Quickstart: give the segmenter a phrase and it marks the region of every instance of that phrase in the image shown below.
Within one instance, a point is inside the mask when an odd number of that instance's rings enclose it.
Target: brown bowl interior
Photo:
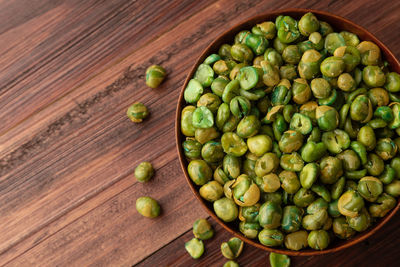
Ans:
[[[358,243],[372,235],[387,223],[390,219],[400,208],[400,201],[394,209],[365,232],[358,234],[349,240],[336,240],[329,245],[328,249],[319,251],[308,249],[297,251],[293,251],[285,249],[264,246],[257,241],[244,237],[238,230],[237,223],[226,223],[219,219],[213,211],[212,204],[206,201],[200,196],[198,191],[199,187],[192,182],[187,172],[187,164],[181,145],[184,138],[180,131],[180,127],[181,111],[184,105],[183,93],[189,81],[193,76],[199,64],[201,64],[208,55],[212,53],[217,53],[219,47],[225,43],[232,43],[234,38],[235,34],[242,30],[249,29],[257,23],[270,20],[274,21],[277,16],[282,14],[289,15],[297,19],[308,12],[313,12],[319,20],[325,21],[332,25],[336,31],[340,31],[345,30],[357,34],[361,40],[368,40],[373,42],[379,46],[385,59],[390,63],[390,70],[400,73],[400,63],[383,43],[379,41],[376,37],[365,29],[346,19],[326,12],[307,9],[285,9],[266,13],[249,19],[240,24],[235,26],[220,36],[204,50],[189,73],[181,90],[177,106],[175,127],[176,135],[176,144],[180,163],[186,179],[191,189],[195,196],[210,215],[214,219],[228,231],[235,236],[254,246],[270,252],[274,252],[294,256],[307,256],[325,254],[335,252],[346,248]]]

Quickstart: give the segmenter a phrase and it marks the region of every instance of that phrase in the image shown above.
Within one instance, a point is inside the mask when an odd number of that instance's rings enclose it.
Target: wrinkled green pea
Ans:
[[[257,159],[255,169],[255,173],[256,173],[258,177],[263,177],[263,176],[272,172],[276,171],[279,165],[279,159],[275,153],[265,153],[261,158]]]
[[[271,267],[289,267],[290,265],[290,258],[286,255],[275,253],[271,252],[269,256],[269,259]]]
[[[239,229],[241,233],[247,237],[253,239],[257,238],[258,234],[261,229],[261,226],[256,222],[254,223],[252,222],[243,221],[239,223]]]
[[[240,162],[240,158],[239,158],[229,154],[225,156],[223,160],[223,169],[226,174],[232,179],[233,179],[237,178],[240,174],[241,163]]]
[[[153,65],[149,67],[148,67],[146,71],[146,85],[152,88],[156,88],[159,86],[166,76],[166,72],[164,68],[158,65]]]
[[[316,77],[320,72],[320,63],[322,59],[321,55],[318,51],[314,49],[310,49],[310,50],[305,51],[301,58],[301,59],[298,66],[298,71],[301,78],[305,79],[310,80]]]
[[[310,232],[308,236],[308,245],[312,248],[317,250],[321,250],[325,249],[328,246],[330,242],[330,238],[328,232],[324,230],[314,230]]]
[[[220,97],[222,97],[223,92],[226,86],[229,82],[230,81],[226,78],[222,76],[220,76],[213,80],[213,81],[211,85],[211,89],[214,94]]]
[[[372,42],[368,41],[362,41],[357,47],[361,55],[361,63],[365,65],[376,65],[380,62],[381,58],[380,50],[378,46]]]
[[[161,209],[157,201],[150,197],[139,197],[136,201],[136,209],[141,215],[145,217],[152,218],[158,217],[161,211]]]
[[[359,213],[357,216],[353,217],[346,217],[346,221],[348,222],[349,226],[358,232],[360,232],[364,231],[370,226],[371,220],[370,216],[368,212],[364,207]]]
[[[260,197],[260,191],[257,185],[252,183],[250,177],[245,174],[241,174],[240,176],[236,178],[235,183],[232,184],[231,187],[233,190],[233,195],[235,203],[240,206],[251,206],[257,203]]]
[[[349,190],[342,194],[338,201],[338,208],[340,213],[345,216],[350,217],[356,217],[364,206],[364,202],[363,198],[357,191],[353,190]]]
[[[317,230],[322,228],[328,218],[328,213],[326,209],[320,209],[316,211],[315,212],[314,214],[310,214],[303,217],[302,224],[303,228],[307,230]]]
[[[276,192],[280,187],[280,181],[278,177],[275,173],[271,173],[267,174],[262,177],[260,182],[259,185],[262,191],[268,193]]]
[[[273,66],[279,67],[282,66],[283,62],[283,59],[280,53],[279,53],[273,48],[267,48],[264,54],[264,59],[265,61]]]
[[[283,50],[282,57],[284,61],[290,64],[298,64],[301,58],[301,53],[297,45],[289,45]]]
[[[195,237],[202,240],[206,240],[212,238],[214,235],[214,231],[210,223],[205,219],[199,219],[195,221],[193,225],[193,233]]]
[[[291,205],[289,205],[284,207],[283,211],[282,220],[282,228],[284,232],[290,233],[295,232],[299,230],[301,226],[302,220],[303,210],[298,207]]]
[[[284,236],[282,232],[278,230],[274,229],[264,229],[259,233],[258,238],[260,242],[260,243],[266,246],[278,246],[282,245],[284,240]]]
[[[356,153],[352,150],[346,150],[342,152],[337,156],[337,157],[342,160],[343,165],[343,169],[346,171],[355,171],[360,167],[361,163],[359,158]]]
[[[338,209],[338,199],[335,200],[329,203],[328,209],[328,213],[331,217],[336,218],[340,216],[341,216],[341,215]]]
[[[383,187],[382,182],[378,179],[372,176],[366,176],[361,179],[358,183],[358,185],[357,189],[361,196],[365,199],[370,202],[372,202],[376,201],[379,196],[383,191]]]
[[[185,156],[190,159],[197,159],[199,158],[201,154],[201,150],[202,146],[198,141],[190,139],[186,139],[182,144],[182,147],[184,151]]]
[[[302,35],[308,36],[312,33],[318,31],[320,24],[318,20],[315,16],[315,15],[309,12],[307,13],[301,17],[300,21],[299,19],[298,27]]]
[[[264,228],[265,229],[276,229],[281,225],[282,211],[281,206],[275,203],[276,202],[272,202],[268,201],[270,202],[266,202],[260,207],[259,214],[258,218],[260,226]]]
[[[348,73],[343,73],[339,75],[337,82],[337,86],[343,91],[347,92],[355,90],[357,85],[353,77]]]
[[[334,218],[332,228],[335,235],[341,239],[348,239],[354,235],[356,233],[354,229],[350,227],[347,221],[346,222],[346,218],[341,216],[342,217]]]
[[[372,217],[384,217],[389,211],[395,207],[397,202],[396,199],[389,195],[389,194],[384,193],[380,196],[379,196],[375,203],[369,206],[369,212]]]
[[[237,127],[237,135],[240,137],[244,138],[248,138],[255,135],[258,131],[261,125],[260,122],[257,117],[253,115],[248,115],[250,116],[245,116],[239,123]]]
[[[318,106],[316,109],[315,113],[319,128],[324,131],[331,131],[335,129],[336,129],[339,124],[339,115],[337,111],[332,107],[328,106]]]
[[[345,72],[352,72],[354,69],[354,77],[357,84],[357,86],[360,82],[362,78],[362,73],[360,69],[356,68],[359,64],[361,60],[361,56],[359,51],[358,51],[356,47],[352,46],[341,46],[343,47],[338,47],[334,52],[334,56],[342,58],[345,64]]]
[[[385,165],[385,169],[384,170],[379,177],[380,181],[384,184],[386,185],[391,183],[395,178],[396,176],[396,172],[394,168],[393,168],[389,165]]]
[[[223,242],[221,245],[221,251],[224,257],[228,259],[235,259],[239,257],[243,249],[244,245],[243,241],[240,239],[236,237],[232,237],[228,242]]]
[[[315,197],[312,191],[308,189],[304,188],[300,188],[296,194],[294,196],[293,201],[295,205],[299,207],[304,208],[311,204],[315,199]]]
[[[204,128],[199,128],[195,130],[195,138],[199,143],[203,144],[220,136],[220,133],[213,127],[209,128],[202,129]]]
[[[342,58],[333,56],[332,56],[323,60],[321,63],[320,69],[322,74],[328,77],[337,77],[344,71],[346,66],[345,63]]]
[[[298,172],[302,170],[304,166],[304,162],[301,157],[297,152],[294,152],[290,154],[283,154],[281,157],[280,162],[280,166],[285,170]]]
[[[329,184],[334,184],[343,174],[342,161],[339,159],[335,157],[330,156],[326,156],[321,160],[320,167],[320,179],[322,183]]]
[[[237,64],[235,61],[231,60],[217,60],[213,65],[212,70],[218,75],[222,75],[226,76],[229,75],[232,70]]]
[[[318,184],[319,185],[316,184],[312,185],[311,190],[323,199],[324,201],[329,202],[331,201],[331,196],[329,191],[325,186]],[[308,213],[310,213],[309,211]]]
[[[241,62],[251,62],[254,56],[252,51],[247,45],[238,43],[240,44],[234,44],[231,48],[231,55],[234,60]]]
[[[281,79],[286,79],[292,81],[297,78],[298,78],[298,75],[296,69],[297,69],[295,65],[291,64],[286,64],[288,65],[284,65],[279,68],[279,72]]]
[[[300,182],[303,188],[310,189],[316,180],[319,173],[319,168],[317,164],[315,163],[307,163],[309,164],[305,165],[303,169],[301,170],[299,178],[300,178]]]
[[[298,28],[298,23],[296,20],[289,16],[285,16],[280,20],[280,24],[276,23],[277,29],[277,36],[280,41],[285,44],[293,42],[297,40],[300,36],[300,32]]]
[[[230,109],[233,115],[234,115],[237,117],[241,118],[249,114],[251,110],[251,105],[250,101],[246,98],[241,96],[235,96],[230,102]]]
[[[292,130],[291,130],[284,132],[279,142],[279,146],[280,150],[284,153],[291,153],[300,149],[303,143],[303,136],[300,132]]]
[[[293,80],[293,84],[292,89],[293,95],[292,99],[295,103],[299,104],[303,104],[307,102],[311,97],[311,91],[310,87],[305,79],[301,78],[300,78]]]
[[[221,138],[221,142],[224,152],[230,155],[234,156],[239,157],[245,154],[247,150],[247,146],[243,139],[236,134],[231,132],[227,132],[229,133],[224,133]]]
[[[334,131],[326,132],[322,134],[322,138],[321,139],[324,144],[329,151],[330,152],[334,154],[338,154],[340,153],[349,147],[351,142],[350,139],[349,135],[344,131],[339,129],[335,129]]]
[[[395,72],[391,72],[386,74],[386,78],[385,87],[389,92],[396,93],[400,91],[400,74],[399,74]]]
[[[200,82],[200,84],[204,87],[210,87],[214,79],[214,71],[209,65],[205,64],[200,64],[196,71],[194,75],[194,79],[195,79]]]
[[[207,93],[203,95],[202,95],[197,102],[197,107],[203,106],[208,108],[212,113],[216,113],[221,103],[221,102],[220,98],[216,95],[211,93]]]
[[[370,175],[373,176],[378,176],[383,172],[384,168],[384,163],[382,159],[377,155],[373,153],[369,153],[371,154],[368,154],[368,160],[366,164],[364,166],[367,170]]]
[[[126,113],[128,117],[132,122],[139,123],[143,121],[149,114],[147,107],[143,104],[139,102],[133,104],[128,108]]]
[[[213,202],[221,198],[223,194],[224,193],[223,188],[217,181],[210,181],[202,186],[199,190],[200,195],[205,199],[210,202]]]
[[[333,29],[330,24],[324,21],[320,21],[320,25],[319,32],[320,32],[323,37],[324,35],[324,37],[330,33],[334,32],[333,31]]]
[[[231,52],[231,45],[227,44],[222,44],[224,45],[221,45],[218,51],[218,55],[223,59],[225,60],[226,59],[232,59]]]
[[[390,100],[388,92],[385,89],[381,88],[373,88],[368,91],[368,96],[371,101],[372,105],[376,107],[377,105],[379,110],[377,114],[374,113],[374,115],[380,117],[381,113],[384,111],[389,111],[385,108],[389,108],[387,107],[383,107],[381,106],[386,106],[388,105]],[[392,120],[393,118],[393,114],[390,115],[392,115],[390,119],[388,117],[387,120],[388,122]],[[386,114],[388,113],[384,113],[382,114]]]
[[[139,182],[146,182],[150,180],[153,176],[154,174],[154,170],[150,162],[141,162],[135,169],[134,174],[136,178]]]
[[[307,142],[320,142],[321,140],[321,132],[319,128],[315,127],[314,127],[309,136],[307,140]]]
[[[381,87],[385,84],[386,78],[384,72],[377,66],[366,66],[363,70],[363,80],[367,86],[368,85],[370,87]]]
[[[367,151],[364,145],[360,142],[356,141],[352,141],[350,145],[351,149],[355,152],[361,161],[361,165],[362,163],[363,165],[367,163]]]
[[[193,160],[189,163],[188,168],[188,173],[193,182],[197,185],[203,185],[207,183],[211,178],[213,174],[211,169],[208,165],[204,160]]]
[[[360,42],[358,36],[355,34],[347,31],[343,31],[339,34],[344,38],[346,45],[347,46],[351,46],[356,47]]]
[[[189,241],[185,243],[185,248],[186,250],[192,258],[197,259],[199,258],[203,255],[204,251],[204,245],[202,241],[196,238],[194,238]]]
[[[322,142],[316,143],[313,141],[309,141],[302,147],[301,152],[301,156],[304,161],[310,163],[308,162],[313,162],[318,160],[323,157],[326,153],[327,149],[326,145]]]
[[[378,140],[376,145],[375,150],[376,154],[382,158],[384,160],[388,160],[394,157],[397,153],[398,149],[397,145],[392,139],[388,138],[383,138]]]
[[[334,51],[339,47],[345,46],[346,44],[345,40],[342,35],[341,35],[338,33],[330,33],[326,35],[324,47],[330,54],[334,54]]]
[[[215,123],[218,128],[218,129],[222,130],[225,124],[229,119],[230,115],[230,109],[228,104],[227,103],[223,103],[219,106],[215,120]]]
[[[400,180],[394,180],[394,181],[387,185],[385,185],[384,192],[396,198],[400,196]]]
[[[213,126],[214,122],[214,118],[212,112],[208,108],[204,106],[199,106],[201,107],[197,107],[193,112],[192,119],[192,123],[194,127],[199,128],[209,128]]]
[[[283,171],[279,174],[279,178],[281,182],[281,186],[284,190],[286,192],[289,194],[293,194],[297,192],[299,190],[300,186],[300,182],[295,172],[287,171]]]

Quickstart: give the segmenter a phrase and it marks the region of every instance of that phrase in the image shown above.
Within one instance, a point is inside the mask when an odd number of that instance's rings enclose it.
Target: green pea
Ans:
[[[218,128],[218,129],[222,130],[227,121],[229,120],[230,116],[230,109],[228,104],[224,103],[222,103],[219,107],[217,113],[215,121],[216,125]]]
[[[284,255],[276,253],[271,252],[269,256],[269,259],[271,267],[289,267],[290,265],[290,258],[286,255]]]
[[[389,165],[385,165],[385,169],[384,170],[379,177],[380,181],[384,184],[389,184],[394,180],[396,176],[396,172],[394,168],[393,168]]]
[[[339,47],[345,46],[346,44],[345,40],[342,35],[341,35],[338,33],[330,33],[326,35],[324,47],[325,47],[330,54],[333,54],[335,50]]]
[[[190,139],[186,139],[182,144],[182,147],[184,151],[185,156],[190,159],[197,159],[199,158],[201,154],[201,150],[202,146],[198,141]]]
[[[376,201],[379,196],[383,191],[383,187],[382,182],[378,179],[374,177],[370,176],[365,176],[367,177],[364,177],[359,181],[357,190],[363,198],[370,202],[372,202]]]
[[[231,48],[231,54],[233,59],[240,62],[251,62],[254,56],[252,51],[247,45],[238,43],[240,44],[234,44]]]
[[[322,199],[326,201],[326,202],[330,202],[331,201],[331,197],[330,193],[326,187],[322,185],[320,185],[314,184],[313,186],[312,184],[311,190],[319,196],[323,198]]]
[[[150,218],[154,218],[159,216],[161,209],[157,201],[150,197],[139,197],[136,201],[136,209],[142,216]]]
[[[358,214],[357,216],[353,217],[346,217],[346,221],[347,221],[350,227],[359,232],[365,231],[370,225],[371,221],[371,220],[370,216],[368,212],[364,207]]]
[[[260,207],[259,214],[258,218],[260,226],[264,228],[265,229],[276,229],[281,225],[282,211],[281,206],[275,203],[276,202],[272,202],[268,201],[270,202],[266,202]]]
[[[200,82],[194,79],[191,79],[185,89],[184,94],[184,98],[187,103],[196,103],[199,99],[200,97],[203,93],[203,87]]]
[[[360,42],[358,36],[355,34],[347,31],[343,31],[339,34],[344,38],[346,45],[347,46],[351,46],[356,47]]]
[[[284,132],[279,142],[279,146],[280,150],[284,153],[291,153],[300,149],[303,143],[303,136],[300,132],[291,130]]]
[[[280,25],[276,24],[277,26],[278,32],[277,30],[277,35],[280,41],[286,44],[289,43],[296,41],[300,36],[300,32],[298,28],[298,23],[296,20],[289,16],[284,16],[282,19]]]
[[[345,71],[348,72],[355,71],[354,75],[356,79],[355,80],[357,84],[357,86],[360,82],[362,77],[361,75],[361,71],[357,68],[356,68],[359,64],[361,60],[361,56],[359,51],[358,51],[356,47],[352,46],[341,46],[343,47],[338,47],[334,52],[334,57],[341,57],[345,64]]]
[[[207,183],[211,178],[213,174],[211,169],[208,165],[204,160],[193,160],[189,163],[188,168],[188,173],[193,182],[197,185],[203,185]]]
[[[228,259],[235,259],[239,257],[243,249],[244,245],[243,241],[240,239],[236,237],[232,237],[228,242],[223,242],[221,245],[221,251],[224,257]]]
[[[326,156],[321,160],[320,167],[321,171],[320,172],[320,180],[325,184],[334,184],[343,174],[342,161],[338,158],[330,156]]]
[[[222,147],[223,147],[225,153],[226,153],[233,156],[239,157],[245,154],[247,150],[247,146],[243,139],[236,134],[231,132],[227,132],[229,133],[224,133],[221,138]]]
[[[344,131],[339,129],[335,129],[334,131],[326,132],[322,134],[322,141],[330,152],[334,154],[338,154],[340,153],[349,147],[351,142],[350,139],[349,135]]]
[[[400,92],[400,76],[398,73],[394,72],[391,72],[386,74],[386,79],[385,88],[390,92],[395,93]]]
[[[237,135],[240,137],[244,138],[248,138],[255,135],[258,131],[261,125],[260,122],[257,117],[253,115],[248,115],[250,116],[245,116],[239,123],[237,127]]]
[[[230,222],[235,220],[237,218],[238,214],[238,210],[237,206],[233,200],[225,197],[222,198],[214,202],[213,206],[216,214],[219,218],[226,222]]]
[[[315,127],[311,132],[311,133],[308,138],[307,141],[308,142],[319,142],[321,139],[321,132],[319,128]]]
[[[346,171],[355,171],[360,167],[361,163],[360,159],[359,158],[356,153],[352,150],[346,150],[342,152],[337,156],[337,157],[342,160],[343,165],[343,169]]]
[[[297,68],[295,65],[291,64],[287,64],[285,65],[284,65],[279,68],[279,72],[281,79],[286,79],[292,81],[297,78],[298,78],[297,69]]]
[[[258,184],[262,191],[268,193],[276,192],[280,187],[280,181],[278,177],[275,173],[270,173],[263,176]]]
[[[380,106],[377,108],[376,109],[374,113],[374,116],[382,119],[387,122],[391,122],[394,118],[393,112],[391,108],[387,106]]]
[[[299,178],[300,178],[300,182],[302,187],[307,189],[311,188],[314,183],[317,179],[318,174],[319,172],[319,168],[317,164],[315,163],[307,163],[309,164],[305,165],[303,169],[301,170]]]
[[[197,107],[193,112],[192,119],[192,123],[194,127],[199,128],[209,128],[213,126],[214,122],[214,118],[212,112],[208,108],[204,106],[199,106],[201,107]]]
[[[266,37],[262,35],[252,34],[254,33],[249,33],[244,36],[244,40],[241,42],[243,43],[250,47],[252,51],[253,51],[255,55],[260,55],[264,53],[269,44],[269,43]]]
[[[245,89],[243,90],[248,90],[255,87],[257,85],[259,78],[259,76],[257,68],[249,66],[241,68],[238,74],[238,78],[241,88]],[[262,75],[262,74],[263,73],[259,74]]]
[[[214,174],[213,176],[215,181],[216,181],[222,185],[223,185],[230,180],[228,176],[223,170],[221,166],[220,166],[215,169]]]
[[[322,50],[324,47],[324,39],[320,33],[318,32],[314,32],[309,35],[309,40],[312,44],[313,48],[317,50]]]
[[[376,154],[382,158],[384,160],[388,160],[392,158],[397,154],[398,148],[396,144],[392,139],[388,138],[383,138],[378,140],[375,149]]]
[[[367,85],[371,87],[380,87],[384,85],[386,80],[386,78],[384,72],[377,66],[366,66],[363,70],[363,80],[365,83]]]
[[[316,143],[313,141],[309,141],[302,147],[301,151],[301,155],[302,159],[306,162],[312,162],[316,161],[321,158],[326,154],[327,149],[326,145],[322,142]]]
[[[153,65],[149,67],[148,67],[146,71],[146,85],[152,88],[156,88],[159,86],[166,76],[166,72],[164,68],[158,65]]]
[[[208,65],[212,65],[213,64],[217,61],[221,59],[221,57],[217,54],[212,54],[210,55],[205,59],[203,63]]]
[[[301,230],[299,231],[287,234],[285,237],[284,244],[285,242],[285,247],[291,250],[293,250],[297,251],[307,247],[308,245],[307,239],[308,237],[308,232],[303,230]]]
[[[341,239],[348,239],[354,235],[356,233],[354,229],[350,227],[345,217],[337,217],[339,218],[334,218],[332,227],[333,229],[334,234]]]
[[[267,48],[264,54],[264,59],[265,61],[273,66],[279,67],[282,66],[283,62],[283,59],[280,53],[278,52],[273,48]]]
[[[150,162],[141,162],[135,169],[134,173],[136,178],[139,182],[146,182],[150,180],[153,176],[154,174],[154,170]]]
[[[394,118],[388,125],[390,129],[395,129],[400,127],[400,105],[399,103],[395,103],[391,105],[392,113],[393,111]]]
[[[286,192],[289,194],[293,194],[297,192],[300,188],[300,182],[295,172],[287,171],[283,171],[279,174],[279,178],[281,182],[281,186],[284,190]]]
[[[230,260],[231,261],[227,261],[223,266],[224,267],[239,267],[239,264],[234,261]]]
[[[308,236],[308,245],[312,248],[318,250],[322,250],[326,248],[329,244],[330,240],[329,234],[324,230],[314,230],[310,232]]]
[[[220,97],[222,97],[223,92],[226,86],[229,82],[230,81],[226,78],[222,76],[218,76],[220,77],[215,78],[212,83],[211,85],[211,89],[214,94]]]
[[[252,183],[250,177],[249,177],[245,174],[241,174],[240,176],[236,178],[235,182],[230,186],[233,190],[233,195],[235,203],[239,205],[240,206],[251,206],[257,203],[260,197],[260,191],[257,185]]]
[[[200,84],[204,87],[210,87],[214,79],[214,71],[209,65],[205,64],[200,64],[196,71],[194,75],[194,79],[195,79],[200,82]]]
[[[225,60],[226,59],[232,59],[231,52],[231,45],[227,44],[223,44],[219,49],[218,54],[221,58]]]
[[[339,198],[338,203],[338,208],[340,213],[345,216],[350,217],[356,217],[364,206],[364,201],[362,197],[357,191],[353,190],[348,190]]]
[[[292,89],[293,95],[292,99],[295,103],[299,104],[303,104],[307,102],[311,97],[311,90],[306,80],[302,78],[298,78],[293,81],[293,84]]]
[[[339,101],[336,101],[338,97],[338,91],[337,93],[336,89],[333,89],[328,97],[324,98],[322,98],[318,99],[318,104],[320,105],[324,105],[333,106],[334,104],[338,104]]]
[[[212,113],[216,113],[221,103],[221,102],[220,98],[216,95],[211,93],[207,93],[203,95],[202,95],[197,102],[197,107],[203,106],[208,108]]]
[[[323,37],[324,35],[324,37],[330,33],[334,32],[333,31],[333,29],[330,24],[324,21],[320,21],[320,25],[319,32],[320,32]]]
[[[267,135],[255,135],[257,136],[249,137],[247,140],[247,144],[249,151],[253,153],[258,156],[262,156],[263,155],[267,152],[271,151],[272,147],[272,139]]]
[[[282,230],[288,233],[290,233],[295,232],[299,230],[301,226],[303,212],[301,208],[291,205],[289,205],[284,207],[283,211],[282,220]]]
[[[210,127],[212,128],[208,128],[202,129],[204,128],[199,128],[195,130],[195,141],[196,139],[199,143],[203,144],[211,140],[218,138],[220,135],[214,127]]]
[[[293,201],[295,205],[299,207],[304,208],[311,204],[315,199],[315,197],[312,191],[308,189],[304,188],[300,188],[294,196]]]
[[[275,24],[271,21],[267,21],[256,25],[256,26],[267,39],[273,39],[276,35],[276,29]],[[255,33],[254,31],[253,33]]]
[[[371,154],[368,154],[368,159],[367,164],[364,165],[368,172],[371,176],[378,176],[383,172],[384,168],[384,163],[382,159],[377,155],[373,153],[369,153]]]
[[[307,230],[317,230],[322,228],[328,218],[328,213],[326,209],[318,209],[314,214],[310,214],[303,217],[302,224],[303,228]]]
[[[222,75],[226,76],[229,75],[231,71],[235,68],[236,65],[238,65],[235,61],[231,60],[219,60],[214,63],[212,68],[216,75]]]
[[[290,154],[285,154],[281,156],[280,162],[280,166],[285,170],[292,171],[301,171],[304,165],[304,162],[301,157],[297,152],[294,152]]]
[[[309,12],[307,13],[301,17],[298,27],[302,35],[308,36],[312,33],[318,31],[318,30],[320,26],[318,19],[315,16],[315,15]]]
[[[283,50],[282,57],[284,61],[290,64],[298,64],[301,58],[301,53],[297,45],[289,45]]]
[[[375,134],[373,130],[370,126],[366,125],[361,128],[360,129],[357,136],[357,141],[364,145],[367,151],[370,151],[374,149],[376,145],[376,139]]]
[[[311,132],[312,130],[312,123],[310,118],[306,115],[299,113],[295,113],[292,118],[290,122],[290,129],[297,131],[304,135],[305,135]],[[291,152],[287,152],[285,153],[289,153]]]
[[[139,123],[143,121],[149,114],[147,107],[143,104],[139,102],[133,104],[128,108],[126,113],[128,117],[132,122]]]
[[[202,240],[206,240],[212,238],[214,235],[214,231],[210,223],[205,219],[199,219],[195,221],[193,225],[193,233],[195,237]]]
[[[335,200],[329,203],[328,209],[328,213],[331,217],[336,218],[340,216],[341,216],[341,215],[338,209],[338,199],[335,199]]]
[[[293,105],[292,105],[288,104],[290,105],[285,105],[284,109],[283,110],[283,116],[285,120],[285,121],[289,123],[291,120],[294,114],[297,113],[297,107]]]
[[[345,177],[348,179],[355,180],[359,180],[367,175],[367,169],[360,169],[362,170],[350,171],[345,171]]]
[[[275,153],[265,153],[261,158],[257,159],[255,169],[255,173],[256,173],[258,177],[262,177],[265,175],[275,171],[278,168],[279,164],[279,159]]]
[[[397,202],[396,199],[389,195],[389,194],[384,193],[375,201],[377,202],[369,206],[369,212],[372,217],[384,217],[389,211],[395,207]]]
[[[322,74],[328,77],[338,77],[345,69],[345,63],[342,58],[333,56],[327,58],[322,61],[320,68]]]
[[[381,59],[380,51],[379,47],[375,44],[369,41],[362,41],[357,47],[361,55],[361,63],[365,65],[378,65],[378,64]]]
[[[315,45],[314,44],[311,40],[307,40],[297,43],[298,46],[302,54],[303,53],[307,51],[307,50],[316,49]],[[323,47],[323,43],[322,41],[322,45]]]
[[[316,109],[316,117],[318,124],[319,128],[324,131],[331,131],[335,129],[336,129],[339,124],[339,116],[337,111],[333,107],[327,106],[318,106]]]
[[[305,79],[310,80],[316,77],[320,72],[320,64],[322,59],[322,55],[316,50],[315,49],[311,49],[304,52],[298,66],[298,71],[301,78]]]
[[[264,229],[259,233],[258,238],[261,244],[272,247],[274,246],[278,246],[282,245],[284,240],[284,236],[282,232],[278,230],[274,229]]]
[[[232,179],[233,179],[237,178],[240,174],[240,170],[241,166],[240,158],[233,156],[228,154],[228,155],[225,156],[223,162],[223,169],[226,174]]]
[[[251,109],[251,105],[250,101],[246,98],[241,96],[235,96],[230,102],[230,109],[233,115],[240,118],[249,114]]]
[[[282,135],[287,129],[288,127],[286,122],[284,118],[281,114],[277,114],[276,117],[275,121],[274,121],[272,126],[273,128],[275,138],[277,141],[281,139]],[[268,114],[267,115],[268,117]]]
[[[185,243],[185,248],[186,250],[192,258],[197,259],[199,258],[203,255],[204,251],[204,245],[202,241],[196,238],[194,238],[189,241]]]
[[[252,222],[243,221],[239,223],[239,229],[241,233],[247,237],[253,239],[257,238],[258,234],[261,229],[261,226],[256,222],[254,223]]]
[[[388,105],[390,100],[388,92],[385,89],[381,88],[373,88],[368,91],[368,96],[373,106],[378,106],[379,109],[379,107]],[[380,112],[384,111],[380,109]],[[390,121],[394,118],[392,118],[388,121]]]
[[[400,180],[396,180],[387,185],[385,185],[385,193],[386,193],[396,198],[400,196]]]

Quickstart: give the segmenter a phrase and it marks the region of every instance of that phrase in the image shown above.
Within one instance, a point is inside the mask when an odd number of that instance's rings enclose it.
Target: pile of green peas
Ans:
[[[308,247],[322,251],[336,238],[347,239],[365,230],[395,207],[400,191],[400,74],[389,71],[388,64],[382,57],[380,48],[371,41],[361,41],[357,35],[348,31],[336,32],[327,22],[321,21],[312,13],[306,13],[299,21],[289,16],[279,15],[274,22],[268,21],[256,25],[250,30],[241,31],[236,35],[232,44],[223,44],[215,54],[209,55],[197,69],[184,91],[185,106],[181,112],[181,132],[187,139],[181,144],[188,163],[187,170],[192,181],[198,186],[200,195],[212,204],[216,215],[225,222],[237,222],[238,230],[246,237],[259,240],[262,245],[298,250]]]

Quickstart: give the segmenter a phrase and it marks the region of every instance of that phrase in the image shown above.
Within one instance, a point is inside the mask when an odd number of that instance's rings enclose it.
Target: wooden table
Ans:
[[[400,58],[400,1],[309,1],[301,0],[279,1],[234,1],[226,0],[176,1],[70,0],[0,0],[0,265],[17,266],[173,266],[221,266],[225,261],[219,250],[220,243],[229,238],[229,234],[213,223],[218,233],[212,240],[206,242],[206,253],[199,261],[192,260],[184,250],[184,242],[192,238],[191,227],[195,219],[207,216],[187,186],[178,163],[174,139],[174,119],[176,100],[188,70],[203,49],[217,36],[230,27],[253,15],[270,10],[293,7],[305,7],[326,10],[350,19],[376,34]],[[362,244],[330,256],[292,258],[293,266],[378,266],[393,266],[400,263],[399,242],[400,213],[385,228]],[[158,199],[163,209],[162,217],[152,220],[139,216],[134,207],[136,199],[144,194]],[[170,76],[158,90],[145,87],[144,72],[148,66],[155,63],[163,65]],[[125,115],[126,108],[134,101],[141,101],[149,107],[152,116],[142,124],[133,124]],[[133,175],[134,167],[142,160],[152,161],[157,173],[151,182],[144,184],[136,182]],[[267,253],[247,246],[238,262],[244,266],[267,266]]]

